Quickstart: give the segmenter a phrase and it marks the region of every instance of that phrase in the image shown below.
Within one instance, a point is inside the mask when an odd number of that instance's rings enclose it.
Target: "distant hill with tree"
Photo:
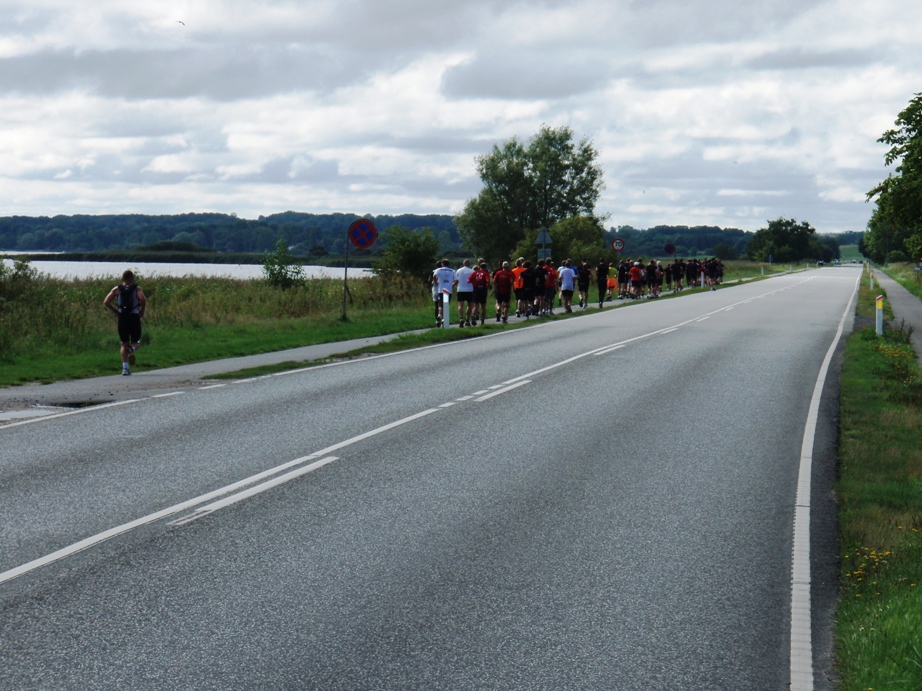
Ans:
[[[173,215],[84,215],[41,217],[0,217],[0,249],[28,251],[89,252],[138,249],[168,242],[190,244],[224,253],[263,253],[274,250],[279,239],[284,239],[296,255],[341,255],[345,250],[345,233],[350,224],[361,216],[346,213],[316,214],[288,211],[252,220],[240,218],[232,214],[196,213]],[[381,231],[395,225],[414,230],[429,228],[445,250],[459,247],[460,239],[452,217],[447,215],[367,215]]]
[[[275,250],[279,240],[283,238],[294,256],[313,260],[342,255],[345,249],[345,231],[360,216],[348,213],[318,214],[287,211],[251,220],[226,214],[194,213],[171,215],[84,215],[41,217],[0,217],[0,250],[82,253],[131,252],[136,261],[155,261],[148,256],[153,252],[196,254],[196,258],[185,261],[244,261],[245,254],[263,254]],[[625,243],[624,256],[664,257],[666,244],[675,245],[677,257],[718,256],[727,259],[745,256],[755,234],[744,230],[711,226],[678,226],[660,225],[645,229],[622,225],[603,230],[600,226],[595,237],[570,238],[573,251],[596,252],[588,246],[599,242],[598,251],[607,249],[614,238],[619,236]],[[403,231],[431,234],[438,246],[438,252],[452,257],[471,256],[474,250],[464,246],[454,216],[440,214],[422,215],[404,214],[400,215],[366,215],[382,234],[372,251],[355,252],[355,257],[374,258],[384,253],[389,237],[404,237]],[[826,242],[832,237],[840,245],[859,244],[865,233],[849,232],[818,237]],[[555,257],[562,259],[559,251],[571,251],[563,242],[553,248]],[[515,249],[525,250],[535,244],[530,241]],[[209,258],[195,250],[212,250]],[[401,229],[395,234],[384,232],[391,228]],[[176,256],[162,261],[183,261]],[[96,254],[83,258],[104,259]],[[576,222],[565,220],[562,227]]]

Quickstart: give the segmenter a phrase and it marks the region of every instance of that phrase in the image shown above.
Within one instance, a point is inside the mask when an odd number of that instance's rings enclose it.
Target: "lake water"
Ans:
[[[222,277],[242,279],[263,278],[262,266],[246,264],[176,263],[155,263],[81,262],[37,261],[31,261],[31,266],[41,273],[54,277],[73,280],[99,277],[118,279],[126,268],[131,268],[141,279],[157,275],[179,277],[187,276],[204,277]],[[305,276],[309,278],[327,278],[342,279],[344,269],[335,267],[303,266]],[[349,268],[348,275],[356,278],[371,275],[371,271],[367,269]],[[5,264],[12,268],[12,260],[4,259]],[[18,253],[7,252],[3,254],[13,255]]]

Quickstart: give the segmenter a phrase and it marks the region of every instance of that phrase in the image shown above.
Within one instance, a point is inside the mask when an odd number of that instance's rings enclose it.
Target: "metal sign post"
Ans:
[[[374,224],[370,221],[366,219],[359,219],[352,223],[347,230],[347,238],[349,241],[346,245],[345,258],[343,298],[341,320],[348,321],[346,310],[346,303],[348,292],[347,277],[349,261],[349,243],[360,249],[366,249],[371,247],[377,239],[378,232]]]

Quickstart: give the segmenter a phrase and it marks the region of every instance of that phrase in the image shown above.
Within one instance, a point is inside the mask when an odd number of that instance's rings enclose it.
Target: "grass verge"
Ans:
[[[839,605],[836,624],[836,650],[842,691],[877,689],[922,689],[922,476],[922,446],[919,442],[922,425],[922,378],[906,329],[887,329],[880,339],[872,327],[854,332],[847,340],[841,378],[841,404],[840,475],[836,490],[839,503],[841,569]],[[874,296],[864,284],[859,295],[860,312],[871,313]]]

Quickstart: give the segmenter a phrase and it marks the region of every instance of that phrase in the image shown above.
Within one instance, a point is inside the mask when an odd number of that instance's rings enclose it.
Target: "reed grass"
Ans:
[[[431,318],[429,289],[411,280],[373,276],[350,280],[346,322],[342,321],[343,285],[339,280],[317,278],[286,290],[272,287],[260,281],[217,278],[137,276],[148,302],[137,368],[147,369],[423,328]],[[102,306],[103,299],[119,280],[90,279],[67,281],[24,271],[0,273],[0,385],[84,377],[117,372],[119,365],[116,317]]]

